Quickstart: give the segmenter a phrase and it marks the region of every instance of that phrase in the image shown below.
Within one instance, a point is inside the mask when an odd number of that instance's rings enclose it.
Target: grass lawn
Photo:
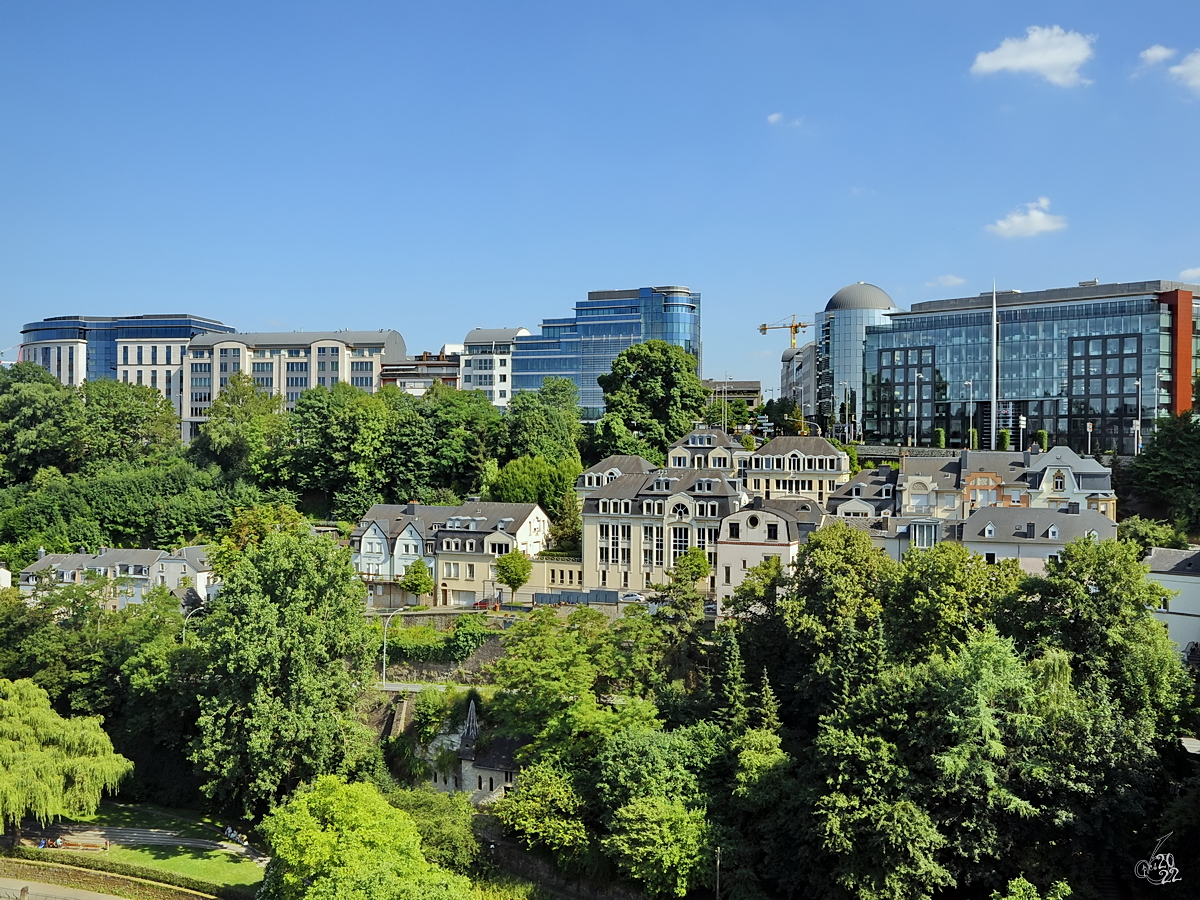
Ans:
[[[155,845],[112,847],[102,855],[110,860],[188,876],[218,885],[255,885],[261,881],[265,870],[247,858],[222,851],[206,851],[197,849]],[[96,854],[76,854],[69,851],[61,851],[64,858],[77,855],[95,859]]]
[[[146,805],[127,805],[104,801],[95,816],[78,818],[70,821],[103,826],[163,829],[174,831],[184,836],[212,840],[224,839],[218,826],[210,820],[191,810],[162,810]]]

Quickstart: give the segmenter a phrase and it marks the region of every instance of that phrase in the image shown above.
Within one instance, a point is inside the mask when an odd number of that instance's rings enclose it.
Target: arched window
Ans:
[[[672,509],[672,514],[678,519],[683,519],[687,518],[689,514],[688,509],[683,503],[676,503]]]
[[[1053,482],[1054,491],[1063,491],[1065,488],[1065,479],[1062,473],[1056,473]]]

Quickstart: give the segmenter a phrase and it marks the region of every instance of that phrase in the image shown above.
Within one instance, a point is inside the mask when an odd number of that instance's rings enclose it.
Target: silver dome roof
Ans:
[[[825,307],[826,312],[847,309],[880,309],[889,310],[897,308],[889,295],[877,286],[863,282],[858,282],[842,288],[832,296]]]

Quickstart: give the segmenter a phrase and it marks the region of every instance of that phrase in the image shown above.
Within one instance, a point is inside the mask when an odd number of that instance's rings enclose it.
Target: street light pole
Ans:
[[[186,644],[186,631],[188,619],[197,612],[205,608],[204,607],[203,603],[189,611],[184,617],[181,638],[181,644],[185,646]]]
[[[971,432],[974,430],[973,419],[974,406],[973,401],[973,382],[969,380],[962,383],[969,388],[968,424],[968,433],[966,437],[967,445],[967,449],[974,449],[971,446]]]
[[[387,633],[391,618],[401,611],[397,610],[384,616],[383,635],[383,643],[381,665],[381,684],[386,684],[387,645]]]
[[[913,402],[913,408],[912,421],[913,427],[912,442],[911,446],[916,447],[918,442],[917,423],[917,413],[920,400],[920,386],[924,377],[919,371],[916,375],[917,380],[915,388],[915,396]]]
[[[1142,385],[1140,378],[1135,381],[1138,396],[1137,407],[1137,411],[1133,421],[1134,449],[1134,456],[1139,455],[1141,446],[1141,420],[1143,408]]]

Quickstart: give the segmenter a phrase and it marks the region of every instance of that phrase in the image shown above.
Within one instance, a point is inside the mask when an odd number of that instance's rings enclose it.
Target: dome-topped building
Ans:
[[[867,326],[888,324],[890,314],[901,311],[886,292],[875,285],[860,281],[846,286],[834,293],[817,319],[819,331],[817,337],[817,405],[822,416],[830,418],[835,426],[834,433],[843,438],[853,438],[860,435],[864,411],[864,355]]]
[[[826,304],[825,311],[830,312],[842,310],[862,309],[885,310],[893,311],[898,309],[888,294],[877,286],[864,282],[858,282],[846,286],[837,291]]]

